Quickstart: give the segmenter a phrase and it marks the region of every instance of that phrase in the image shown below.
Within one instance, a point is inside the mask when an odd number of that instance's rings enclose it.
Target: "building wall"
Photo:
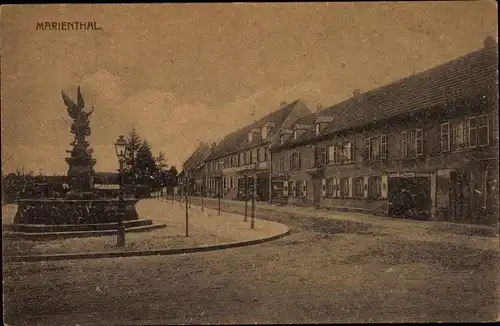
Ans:
[[[259,174],[264,173],[268,175],[269,171],[268,167],[270,158],[269,152],[267,155],[263,153],[267,151],[268,143],[264,143],[258,146],[251,147],[226,155],[215,160],[208,160],[206,166],[206,172],[208,179],[220,177],[222,178],[222,197],[226,199],[230,199],[234,200],[238,198],[238,180],[244,178],[244,175],[253,176],[253,164],[260,166],[259,170]],[[248,161],[238,163],[237,160],[233,160],[234,164],[233,166],[227,166],[226,163],[230,161],[230,157],[247,153]],[[207,186],[207,194],[212,197],[217,191],[217,183],[208,181]],[[220,165],[217,165],[218,160],[222,162]],[[249,160],[254,152],[252,161]],[[224,179],[226,180],[224,188]],[[232,188],[231,185],[231,177],[232,179]]]
[[[314,146],[326,146],[349,141],[353,144],[354,163],[348,164],[327,164],[322,170],[322,179],[337,178],[351,178],[350,182],[351,188],[355,187],[354,181],[356,177],[364,177],[364,198],[354,198],[354,189],[350,190],[350,198],[330,198],[324,194],[325,190],[323,186],[320,206],[326,208],[356,208],[379,214],[387,214],[390,205],[388,195],[390,190],[388,181],[392,174],[401,174],[416,173],[429,178],[431,186],[429,194],[432,201],[431,214],[434,219],[439,220],[447,219],[452,210],[450,192],[455,186],[450,178],[453,171],[466,170],[471,176],[471,192],[477,192],[472,183],[479,185],[484,178],[484,171],[488,169],[489,175],[490,191],[475,201],[483,200],[492,212],[498,208],[498,199],[493,190],[498,183],[498,107],[491,102],[473,106],[456,107],[453,112],[442,115],[436,115],[425,118],[415,115],[409,116],[405,119],[391,121],[389,130],[386,124],[351,131],[334,138],[292,149],[284,149],[273,153],[273,171],[279,171],[280,157],[285,159],[285,170],[289,176],[289,180],[308,180],[307,198],[289,198],[288,203],[312,205],[314,195],[311,175],[305,171],[314,166]],[[450,146],[455,135],[452,125],[468,117],[489,114],[489,145],[484,147],[468,148],[452,148],[446,152],[441,152],[441,123],[450,122]],[[387,135],[387,159],[375,162],[364,162],[365,147],[365,138],[381,134]],[[409,131],[422,128],[423,134],[423,155],[411,158],[403,158],[403,131]],[[367,199],[366,178],[370,176],[381,176],[382,186],[381,197],[374,199]],[[298,151],[301,156],[301,169],[297,171],[289,171],[289,159],[291,151]]]

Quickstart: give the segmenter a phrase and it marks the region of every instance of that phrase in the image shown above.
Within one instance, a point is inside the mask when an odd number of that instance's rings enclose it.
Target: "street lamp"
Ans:
[[[119,195],[119,208],[117,226],[117,246],[122,248],[125,244],[125,232],[123,223],[124,213],[124,186],[123,177],[124,173],[123,168],[127,151],[127,141],[125,140],[123,135],[121,135],[114,144],[119,163],[120,182]]]

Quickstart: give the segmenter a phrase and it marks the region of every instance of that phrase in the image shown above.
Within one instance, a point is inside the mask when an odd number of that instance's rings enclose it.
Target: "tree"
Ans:
[[[157,170],[161,171],[165,169],[168,165],[166,164],[166,160],[163,152],[160,151],[158,157],[155,158],[157,169]]]
[[[169,169],[169,173],[174,177],[177,177],[178,173],[178,172],[175,166],[173,166]]]
[[[135,169],[136,166],[135,161],[142,142],[135,128],[133,128],[126,138],[127,142],[127,150],[128,156],[125,161],[124,167],[125,171],[129,172],[134,180],[137,172]]]
[[[139,180],[136,180],[144,184],[152,185],[152,179],[151,177],[156,175],[157,171],[156,161],[152,153],[151,148],[148,142],[144,140],[137,151],[137,155],[134,161],[133,171],[137,173]]]
[[[172,179],[173,183],[172,183],[175,187],[177,184],[177,182],[178,172],[175,166],[173,166],[168,170],[168,174],[171,181]]]

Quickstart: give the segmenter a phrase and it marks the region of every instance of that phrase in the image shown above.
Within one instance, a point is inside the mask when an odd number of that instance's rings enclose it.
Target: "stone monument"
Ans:
[[[78,85],[77,92],[77,99],[76,104],[63,90],[61,93],[69,115],[73,120],[71,127],[71,133],[74,134],[74,140],[70,145],[74,147],[67,151],[71,156],[65,159],[69,166],[68,173],[68,179],[70,186],[70,190],[68,194],[68,198],[92,198],[94,194],[93,189],[94,166],[97,162],[92,157],[93,150],[89,148],[89,144],[85,139],[91,133],[89,116],[94,112],[94,108],[89,112],[85,112],[85,104]]]

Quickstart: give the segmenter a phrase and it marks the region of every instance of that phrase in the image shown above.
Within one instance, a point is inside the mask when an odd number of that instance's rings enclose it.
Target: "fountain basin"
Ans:
[[[17,201],[18,209],[14,219],[14,224],[56,225],[95,224],[118,222],[120,202],[117,198],[76,199],[46,198],[48,199],[21,199]],[[139,201],[134,198],[124,198],[124,221],[138,220],[138,216],[135,205]]]

